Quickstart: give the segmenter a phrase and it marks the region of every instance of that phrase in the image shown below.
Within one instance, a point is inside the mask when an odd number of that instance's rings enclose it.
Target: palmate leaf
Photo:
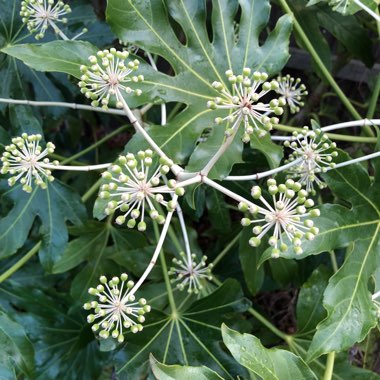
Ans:
[[[315,223],[320,229],[319,235],[311,242],[307,242],[303,245],[304,253],[298,256],[290,249],[283,257],[297,259],[342,247],[351,246],[344,263],[337,273],[331,278],[324,294],[324,306],[328,313],[327,318],[319,324],[310,348],[308,360],[312,360],[325,353],[332,351],[341,351],[364,339],[369,331],[376,323],[376,318],[368,287],[368,281],[379,265],[380,257],[380,193],[378,189],[379,183],[380,159],[373,159],[373,164],[376,169],[376,180],[372,183],[365,169],[359,163],[328,172],[324,177],[325,181],[336,196],[351,207],[327,204],[320,207],[321,217],[317,218]],[[344,152],[339,150],[339,161],[345,161],[351,158]],[[271,253],[267,250],[261,258],[261,263],[269,258]]]
[[[142,377],[146,374],[148,367],[148,359],[151,352],[162,364],[180,364],[188,366],[194,366],[205,365],[221,375],[225,379],[235,379],[236,375],[244,373],[244,369],[238,367],[231,357],[220,347],[221,337],[220,327],[223,322],[232,323],[237,322],[237,313],[246,311],[250,304],[248,300],[244,299],[238,283],[234,280],[228,280],[210,295],[195,302],[189,302],[189,297],[185,303],[181,305],[181,301],[177,301],[178,293],[174,293],[175,297],[172,301],[175,307],[169,314],[154,310],[149,314],[149,318],[144,325],[144,330],[138,334],[126,334],[127,345],[116,355],[118,378],[130,380]]]
[[[74,278],[71,287],[71,296],[78,302],[85,302],[88,297],[87,291],[89,287],[94,286],[98,283],[98,279],[100,275],[118,275],[123,271],[127,271],[129,275],[141,276],[151,258],[154,248],[153,246],[149,245],[145,237],[139,232],[127,230],[117,229],[109,223],[104,223],[92,222],[83,226],[70,230],[71,234],[79,237],[71,240],[63,254],[54,264],[52,271],[54,273],[64,273],[76,267],[84,262],[86,262]],[[157,271],[161,274],[159,264],[151,274],[150,279],[161,279],[162,275],[156,275]],[[126,269],[118,270],[118,265]]]
[[[72,298],[45,286],[43,278],[30,275],[28,283],[21,283],[17,280],[11,280],[0,287],[1,303],[7,307],[8,315],[14,313],[14,319],[23,326],[28,337],[33,344],[35,355],[35,367],[33,366],[35,378],[39,380],[56,378],[68,380],[77,378],[84,379],[98,378],[101,368],[110,361],[109,354],[100,352],[96,341],[90,328],[85,319],[85,315],[79,309],[71,310]],[[19,312],[14,312],[13,307]],[[39,289],[35,288],[38,283]]]
[[[259,43],[259,36],[268,21],[270,9],[269,1],[228,0],[214,0],[212,15],[213,40],[210,42],[206,28],[206,3],[202,1],[182,0],[152,1],[144,0],[139,2],[119,0],[110,0],[107,7],[107,20],[112,29],[119,38],[165,58],[173,68],[175,75],[171,76],[156,72],[147,65],[141,65],[141,72],[146,77],[141,87],[143,94],[140,98],[128,97],[131,106],[151,102],[178,102],[186,105],[184,111],[180,113],[164,127],[152,126],[147,128],[151,135],[162,149],[172,158],[181,163],[186,162],[194,149],[195,144],[205,128],[213,127],[213,121],[216,114],[206,108],[206,102],[217,95],[211,84],[214,80],[227,81],[223,72],[232,67],[237,73],[245,66],[274,75],[280,71],[289,57],[288,48],[291,20],[290,16],[283,16],[278,22],[276,27],[268,36],[264,43]],[[81,41],[58,41],[45,44],[8,45],[4,52],[18,58],[37,70],[65,72],[80,77],[79,64],[86,64],[89,53],[88,48]],[[221,128],[215,128],[210,138],[199,145],[190,160],[189,170],[201,169],[224,139],[224,134]],[[216,166],[212,173],[213,177],[220,178],[229,173],[233,164],[241,161],[242,143],[238,136],[224,156],[224,161]],[[178,39],[168,20],[169,15],[181,24],[186,38],[185,46]],[[128,147],[129,150],[137,150],[146,145],[141,136],[136,135]],[[240,7],[241,12],[239,32],[235,34],[233,22]],[[65,52],[73,49],[73,55]]]
[[[214,113],[206,110],[204,101],[217,95],[211,84],[215,80],[226,82],[224,73],[228,68],[238,72],[246,65],[255,70],[263,70],[272,75],[280,71],[288,59],[288,42],[291,25],[289,16],[283,16],[278,22],[276,27],[264,43],[259,45],[259,35],[268,21],[270,6],[268,1],[249,1],[213,0],[211,18],[213,34],[212,42],[210,42],[206,26],[206,2],[189,0],[139,1],[109,0],[107,10],[107,20],[112,29],[119,38],[165,58],[173,68],[175,75],[163,81],[153,83],[148,79],[147,84],[155,85],[155,95],[167,102],[176,101],[187,105],[186,109],[169,123],[165,128],[153,126],[148,131],[160,145],[165,147],[165,151],[172,157],[179,149],[186,156],[192,152],[182,148],[183,141],[190,142],[192,150],[197,139],[204,129],[213,125]],[[189,171],[199,170],[210,159],[216,146],[220,145],[224,138],[222,132],[199,144],[190,160]],[[233,164],[241,160],[242,143],[237,138],[229,150],[228,162],[216,166],[210,175],[219,178],[229,173]],[[181,25],[186,44],[180,42],[169,21],[169,16]],[[235,32],[233,22],[240,6],[241,14],[238,33]]]
[[[45,191],[36,186],[30,194],[23,191],[20,185],[10,188],[5,179],[0,182],[0,190],[2,202],[6,199],[13,203],[13,207],[6,216],[0,219],[0,243],[1,249],[0,258],[7,257],[16,253],[17,249],[23,246],[36,219],[41,222],[40,232],[42,240],[42,244],[39,252],[40,260],[46,270],[51,271],[54,262],[62,255],[68,241],[68,236],[67,227],[65,222],[69,221],[75,225],[81,225],[86,218],[86,210],[79,197],[71,188],[57,180],[49,184]]]

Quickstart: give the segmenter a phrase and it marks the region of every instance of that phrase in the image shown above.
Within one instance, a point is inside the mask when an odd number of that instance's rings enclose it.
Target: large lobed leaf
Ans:
[[[0,181],[0,189],[3,200],[7,199],[13,203],[13,207],[6,216],[0,220],[0,244],[1,248],[0,259],[14,254],[19,248],[23,246],[36,219],[38,219],[41,223],[40,233],[42,238],[42,244],[39,253],[41,262],[47,270],[51,270],[55,261],[57,261],[62,254],[68,242],[68,236],[67,227],[65,222],[69,221],[76,225],[81,225],[84,221],[86,217],[86,211],[78,195],[73,192],[71,188],[57,180],[55,180],[44,190],[36,186],[30,194],[26,193],[21,189],[21,185],[9,188],[6,181]]]
[[[238,283],[234,280],[228,280],[208,296],[197,301],[181,302],[176,292],[174,302],[177,308],[169,314],[157,311],[151,312],[142,332],[135,335],[127,333],[126,338],[127,344],[123,350],[119,352],[117,356],[118,368],[117,372],[120,379],[135,379],[146,374],[149,354],[152,353],[162,364],[182,364],[187,366],[206,365],[227,379],[232,379],[238,374],[244,373],[243,368],[237,368],[236,364],[224,351],[220,345],[221,337],[221,331],[220,327],[223,322],[233,321],[237,319],[237,314],[246,311],[250,304],[248,300],[244,299]]]
[[[269,1],[227,0],[213,0],[211,19],[213,34],[212,42],[209,38],[206,25],[206,1],[179,0],[155,1],[109,0],[107,8],[107,21],[118,38],[128,42],[165,58],[173,68],[174,76],[157,73],[148,65],[142,65],[141,70],[146,79],[142,86],[143,94],[140,98],[130,97],[131,106],[147,102],[179,102],[186,105],[185,109],[165,126],[150,126],[148,131],[158,144],[167,154],[178,162],[183,163],[190,157],[189,170],[197,170],[201,169],[224,139],[223,128],[215,128],[207,140],[200,143],[192,155],[195,145],[204,129],[212,127],[215,113],[206,108],[206,102],[217,95],[211,84],[215,80],[226,82],[224,72],[230,68],[238,72],[245,66],[274,75],[282,69],[288,58],[288,45],[292,19],[288,15],[280,18],[275,28],[268,36],[264,43],[259,42],[259,37],[268,22],[270,8]],[[9,45],[3,51],[10,55],[18,58],[28,65],[38,70],[64,72],[79,77],[79,64],[87,64],[88,55],[92,54],[92,46],[79,41],[56,41],[45,44]],[[224,156],[222,162],[217,164],[211,174],[214,178],[221,178],[229,173],[234,163],[241,162],[243,143],[237,137]],[[180,42],[170,23],[169,18],[176,20],[182,26],[186,45]],[[141,136],[136,135],[129,146],[129,150],[140,149],[142,145],[146,145]],[[233,22],[240,7],[241,14],[239,31],[236,33]]]

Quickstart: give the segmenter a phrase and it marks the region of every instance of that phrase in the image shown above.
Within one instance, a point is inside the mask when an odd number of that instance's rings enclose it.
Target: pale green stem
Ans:
[[[369,137],[353,136],[329,133],[325,133],[331,140],[342,141],[356,142],[363,143],[376,143],[377,141],[378,140],[374,137]],[[288,126],[282,125],[275,125],[274,128],[281,131],[290,132],[290,133],[295,131],[300,132],[302,131],[302,128]]]
[[[335,358],[335,352],[330,352],[327,356],[326,368],[325,371],[324,375],[323,380],[331,380],[333,375],[334,364]]]
[[[19,260],[10,268],[1,275],[0,276],[0,284],[12,275],[33,257],[39,250],[41,246],[41,241],[39,241],[36,245]]]
[[[375,111],[378,104],[378,101],[380,93],[380,73],[377,77],[373,92],[370,102],[367,114],[367,118],[370,119],[374,116]]]
[[[330,251],[330,256],[332,267],[335,274],[338,270],[339,269],[338,266],[335,253],[332,249],[332,251]]]
[[[214,267],[219,263],[222,259],[239,240],[242,233],[243,232],[239,232],[227,245],[218,255],[214,260],[212,263]]]
[[[255,310],[252,308],[248,308],[248,312],[252,315],[265,326],[277,336],[287,342],[289,342],[292,338],[292,337],[284,333],[275,326],[263,316]]]
[[[93,194],[97,191],[101,184],[102,178],[100,178],[92,185],[90,189],[86,191],[86,192],[81,198],[81,199],[83,203],[87,202],[88,198],[89,200]]]
[[[69,163],[84,155],[100,146],[110,139],[126,130],[130,126],[126,125],[125,125],[108,134],[106,136],[99,140],[95,143],[70,157],[62,161],[61,164],[64,165]]]

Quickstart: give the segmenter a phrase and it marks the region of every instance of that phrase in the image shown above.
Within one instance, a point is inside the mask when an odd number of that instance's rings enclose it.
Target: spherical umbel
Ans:
[[[159,165],[154,165],[154,159],[152,150],[139,151],[136,155],[130,153],[120,156],[115,164],[111,165],[109,169],[101,175],[106,182],[100,187],[99,198],[108,202],[104,210],[107,215],[113,214],[116,211],[122,214],[116,217],[116,223],[122,225],[126,223],[129,228],[137,227],[139,231],[146,231],[145,214],[148,210],[150,218],[161,224],[165,222],[165,217],[158,212],[157,207],[157,203],[166,207],[168,211],[172,211],[177,207],[176,203],[171,200],[165,199],[165,196],[180,195],[184,195],[184,189],[178,186],[176,180],[167,180],[166,176],[173,164],[171,160],[160,158]]]
[[[53,153],[55,148],[54,143],[48,142],[44,150],[40,145],[42,138],[41,134],[29,135],[25,133],[18,137],[12,138],[12,144],[5,147],[5,151],[1,158],[2,166],[0,172],[2,174],[10,174],[11,176],[8,180],[9,187],[15,185],[18,181],[23,185],[22,189],[28,193],[32,192],[32,187],[33,183],[43,189],[47,189],[47,182],[51,182],[55,179],[51,174],[51,170],[44,167],[49,164],[49,160],[46,155]],[[58,161],[53,161],[52,165],[58,165]]]
[[[85,310],[94,310],[94,314],[89,314],[87,318],[88,323],[92,323],[92,330],[99,333],[100,338],[106,339],[110,336],[115,339],[121,344],[124,340],[124,332],[129,331],[136,333],[143,330],[143,324],[145,320],[145,314],[150,312],[151,308],[143,297],[137,300],[135,296],[131,291],[134,285],[133,281],[128,281],[128,275],[124,273],[119,277],[113,277],[110,281],[104,276],[100,276],[100,284],[95,288],[89,288],[89,294],[97,297],[97,300],[93,300],[84,304],[83,306]]]
[[[189,258],[183,251],[180,254],[181,259],[173,258],[173,267],[171,267],[168,273],[169,275],[175,277],[170,281],[177,284],[177,288],[181,291],[187,289],[187,292],[197,294],[203,289],[204,282],[205,280],[212,281],[212,270],[213,264],[206,265],[207,256],[203,256],[199,263],[197,263],[197,258],[196,254],[189,254]]]
[[[306,85],[302,84],[300,78],[295,79],[289,75],[284,76],[286,77],[278,77],[277,79],[279,86],[275,91],[284,98],[292,114],[300,111],[300,108],[304,106],[304,102],[301,99],[308,95],[308,91],[306,91]]]
[[[208,108],[215,110],[225,110],[229,114],[224,117],[219,117],[215,119],[216,124],[227,123],[226,136],[230,136],[235,133],[238,127],[242,124],[244,125],[244,134],[242,139],[245,143],[249,142],[252,134],[256,131],[261,138],[279,122],[277,117],[283,113],[283,107],[286,103],[284,98],[274,98],[267,103],[262,103],[262,98],[270,92],[278,89],[279,85],[276,80],[268,81],[268,74],[261,72],[255,72],[251,73],[251,69],[245,67],[240,75],[236,75],[230,70],[226,70],[226,75],[231,88],[228,88],[220,82],[215,81],[212,85],[220,95],[207,103]]]
[[[287,251],[288,247],[283,238],[284,234],[292,244],[296,254],[302,254],[302,239],[313,240],[319,231],[310,218],[320,216],[319,209],[307,210],[314,206],[313,200],[307,198],[308,194],[299,183],[289,179],[283,184],[279,184],[273,179],[267,180],[268,191],[272,198],[272,201],[267,201],[262,195],[260,186],[253,186],[251,193],[255,200],[260,200],[262,206],[253,205],[249,206],[244,203],[239,203],[239,210],[250,213],[251,217],[246,217],[241,220],[242,226],[249,226],[253,225],[252,231],[254,236],[248,241],[252,247],[256,247],[260,245],[263,237],[267,234],[271,234],[268,241],[272,248],[272,257],[276,258],[280,256],[281,252]]]
[[[125,62],[129,55],[128,51],[119,51],[112,48],[108,50],[99,51],[96,56],[89,56],[90,66],[82,65],[80,69],[82,73],[81,80],[78,84],[83,94],[88,98],[92,100],[91,104],[95,107],[101,107],[107,110],[111,101],[115,101],[116,108],[123,108],[123,93],[141,95],[141,90],[132,88],[126,85],[128,83],[141,83],[144,79],[143,75],[133,76],[129,75],[139,69],[139,62],[137,59]]]
[[[57,31],[56,23],[67,23],[67,18],[61,17],[71,12],[70,6],[62,1],[48,0],[25,0],[21,2],[20,16],[22,17],[22,21],[26,24],[29,31],[34,34],[37,40],[43,38],[47,29],[51,26],[56,33]]]
[[[314,183],[321,189],[327,186],[318,176],[319,173],[326,172],[328,168],[334,168],[336,164],[332,161],[339,154],[336,150],[336,143],[329,141],[327,136],[323,133],[321,129],[311,130],[307,127],[304,127],[301,133],[294,132],[291,140],[284,143],[284,146],[294,150],[285,162],[288,163],[299,159],[299,163],[288,169],[288,178],[297,179],[306,189],[310,194],[315,194]]]

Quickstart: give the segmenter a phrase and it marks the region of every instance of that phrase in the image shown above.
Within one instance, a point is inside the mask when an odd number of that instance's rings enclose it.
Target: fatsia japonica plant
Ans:
[[[380,257],[380,141],[378,136],[380,76],[374,64],[379,52],[380,17],[377,0],[323,0],[110,0],[106,1],[0,0],[1,97],[0,102],[0,262],[0,379],[8,379],[278,379],[379,379]],[[364,74],[354,73],[359,66]]]

